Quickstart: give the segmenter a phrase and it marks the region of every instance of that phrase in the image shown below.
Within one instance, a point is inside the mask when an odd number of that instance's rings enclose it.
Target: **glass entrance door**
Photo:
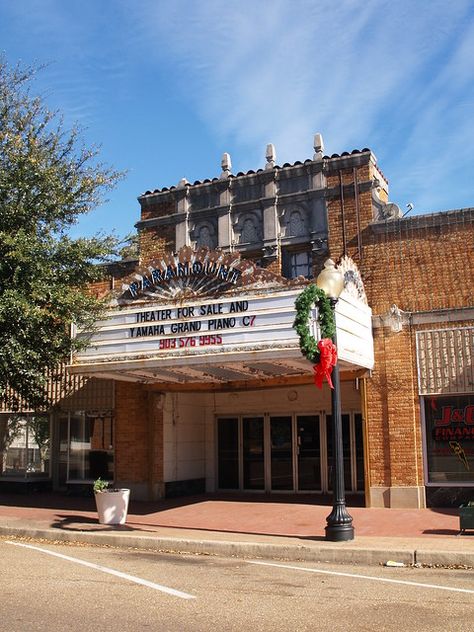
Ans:
[[[218,435],[218,487],[221,489],[239,489],[239,441],[238,418],[219,418],[217,427]]]
[[[294,490],[293,473],[294,451],[292,416],[280,416],[276,417],[270,417],[270,434],[271,456],[271,491]]]
[[[242,419],[243,435],[242,447],[243,465],[243,488],[247,490],[265,490],[265,462],[264,439],[264,416],[260,417],[245,417]]]
[[[346,492],[364,491],[364,466],[363,449],[362,426],[362,416],[359,412],[354,414],[342,413],[342,420],[343,450],[344,475],[344,486]],[[333,489],[333,436],[332,415],[326,415],[326,442],[328,471],[328,482],[327,487],[329,491]]]
[[[250,416],[241,415],[217,418],[217,488],[223,490],[237,490],[315,492],[325,493],[332,490],[333,445],[331,415],[319,414],[294,414]],[[342,413],[345,488],[347,492],[364,491],[364,466],[362,420],[361,413]]]
[[[321,491],[321,455],[320,432],[320,419],[319,415],[305,416],[299,414],[296,418],[298,477],[298,491]]]
[[[67,416],[61,416],[57,421],[57,430],[56,435],[58,443],[57,447],[58,451],[57,468],[55,474],[55,479],[54,483],[56,488],[65,488],[68,476],[68,464],[69,442],[69,417]]]

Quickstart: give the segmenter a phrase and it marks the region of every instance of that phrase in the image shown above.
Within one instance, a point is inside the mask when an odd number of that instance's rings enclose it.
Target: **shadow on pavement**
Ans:
[[[187,526],[171,524],[169,523],[161,525],[157,523],[152,526],[156,527],[156,530],[161,528],[166,529],[170,529],[186,531],[192,530],[197,532],[238,534],[256,536],[266,536],[288,538],[288,537],[297,538],[303,540],[324,541],[326,537],[319,535],[304,535],[292,534],[274,533],[266,529],[261,531],[255,531],[247,530],[234,526],[231,528],[216,527],[210,528],[195,526]],[[131,521],[126,524],[137,525],[142,524],[135,521]]]
[[[457,535],[461,534],[459,529],[455,530],[456,529],[426,529],[421,533],[431,535],[444,535],[446,536]]]
[[[433,512],[445,515],[458,515],[459,513],[459,508],[447,507],[429,507],[428,509]]]
[[[152,533],[154,530],[149,528],[133,527],[128,524],[122,525],[105,525],[99,524],[97,519],[89,518],[83,515],[58,515],[56,520],[51,523],[51,527],[64,531],[96,531],[101,532],[105,531],[124,532],[144,531]],[[96,527],[96,529],[88,528],[91,527]]]

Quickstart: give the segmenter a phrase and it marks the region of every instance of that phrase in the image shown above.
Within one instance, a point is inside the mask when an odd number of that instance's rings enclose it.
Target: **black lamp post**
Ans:
[[[352,518],[347,511],[345,501],[344,476],[343,446],[340,387],[339,364],[337,361],[332,372],[332,381],[334,387],[331,392],[332,408],[333,444],[333,507],[331,513],[327,516],[326,539],[332,541],[346,541],[354,539],[354,528],[352,524]],[[317,286],[325,291],[330,301],[334,315],[337,302],[344,285],[344,276],[335,267],[334,261],[327,259],[324,268],[317,278]],[[333,342],[337,347],[337,336],[334,332]]]

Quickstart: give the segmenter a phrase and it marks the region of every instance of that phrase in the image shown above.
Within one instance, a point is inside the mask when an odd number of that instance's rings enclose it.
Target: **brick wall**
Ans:
[[[373,228],[369,227],[364,231],[363,264],[359,264],[370,305],[375,313],[383,313],[393,304],[406,311],[425,311],[437,309],[473,306],[473,289],[474,267],[472,251],[474,233],[472,219],[468,217],[464,222],[460,211],[457,218],[449,213],[431,216],[433,225],[416,217],[388,222],[375,233]]]
[[[376,328],[374,332],[375,367],[371,377],[367,382],[367,429],[369,440],[369,450],[368,461],[371,486],[416,486],[422,484],[422,472],[421,431],[417,390],[416,375],[414,332],[407,328],[396,334],[382,328]]]
[[[141,230],[139,238],[140,240],[140,264],[145,265],[154,259],[162,257],[167,252],[175,252],[175,226],[167,226],[165,227],[155,227]]]
[[[139,484],[135,497],[150,498],[160,497],[163,485],[163,417],[159,394],[146,391],[141,384],[117,381],[115,397],[115,470],[117,483],[124,482],[128,485]]]
[[[94,282],[89,286],[88,290],[91,294],[97,298],[103,298],[110,292],[111,288],[111,281],[110,277],[107,277],[102,280]]]
[[[361,269],[370,306],[375,314],[384,314],[393,303],[405,311],[414,312],[473,306],[472,281],[474,273],[472,257],[466,256],[473,241],[473,228],[470,222],[456,221],[449,215],[437,217],[438,225],[428,226],[416,218],[398,221],[388,227],[394,232],[378,234],[368,233]],[[383,328],[375,330],[375,354],[376,364],[372,378],[368,383],[368,430],[370,434],[371,470],[373,484],[399,486],[423,484],[421,427],[416,365],[415,328],[406,327],[403,332],[395,333]],[[429,328],[443,327],[443,323],[436,323]]]
[[[266,269],[275,274],[280,275],[282,274],[282,265],[281,254],[278,258],[273,261],[270,262],[266,267]]]
[[[406,312],[422,312],[441,309],[470,307],[474,306],[473,291],[474,266],[472,254],[473,236],[473,214],[471,209],[423,216],[416,216],[372,224],[371,191],[359,195],[359,218],[362,248],[358,250],[356,207],[353,192],[346,186],[344,192],[344,232],[340,198],[329,199],[328,207],[330,255],[337,260],[343,253],[343,231],[346,237],[346,253],[357,262],[364,283],[369,305],[375,315],[385,314],[393,303]],[[367,411],[366,428],[368,436],[369,453],[367,457],[370,486],[375,487],[415,487],[423,485],[423,467],[422,436],[418,390],[415,339],[416,327],[406,325],[401,332],[395,333],[385,326],[374,329],[375,367],[367,384]],[[353,184],[353,171],[343,171],[343,185]],[[331,176],[328,180],[328,187],[339,187],[339,176]],[[429,328],[452,327],[453,323],[429,324]],[[361,168],[358,174],[359,182],[370,173]]]
[[[173,214],[176,210],[176,204],[174,200],[170,196],[169,198],[158,203],[156,202],[149,202],[144,200],[141,207],[141,221],[154,218],[158,218]]]
[[[329,198],[327,203],[328,209],[329,237],[328,235],[330,256],[336,261],[346,254],[359,264],[360,260],[359,243],[360,243],[358,226],[361,228],[361,237],[368,224],[373,220],[372,195],[370,190],[359,192],[358,199],[359,213],[357,218],[356,205],[356,199],[354,193],[354,169],[341,170],[344,201],[342,209],[340,194],[340,179],[339,174],[328,176],[327,181],[328,189],[337,191],[337,195]],[[359,191],[361,183],[367,183],[371,178],[370,164],[356,168]],[[347,248],[344,253],[344,240]]]
[[[148,455],[147,450],[148,437],[147,418],[147,401],[146,396],[140,384],[116,381],[115,408],[116,415],[115,438],[115,446],[116,460],[115,464],[117,481],[143,482],[147,480]]]
[[[103,298],[107,296],[114,287],[133,272],[137,264],[137,261],[132,259],[126,259],[128,260],[114,262],[106,266],[105,269],[103,278],[91,284],[88,289],[92,294],[98,298]]]
[[[143,482],[147,480],[147,473],[148,457],[147,452],[148,432],[146,420],[147,416],[147,401],[146,396],[140,384],[116,381],[115,404],[115,452],[116,456],[115,463],[116,477],[117,481]]]
[[[173,252],[176,248],[176,242],[175,227],[174,224],[169,226],[154,226],[141,228],[139,232],[140,265],[145,265],[150,262],[155,258],[160,257],[166,252]],[[151,219],[158,219],[175,214],[177,209],[175,200],[170,195],[160,202],[153,201],[146,198],[141,200],[141,221],[145,221]]]

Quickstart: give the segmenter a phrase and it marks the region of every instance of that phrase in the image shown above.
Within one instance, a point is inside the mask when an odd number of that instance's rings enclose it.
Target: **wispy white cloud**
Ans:
[[[2,18],[15,32],[24,33],[25,39],[23,46],[26,59],[32,59],[33,65],[46,65],[48,84],[43,93],[49,103],[58,106],[69,124],[78,122],[86,126],[91,122],[101,102],[104,104],[108,97],[107,89],[111,82],[124,75],[126,62],[124,54],[120,54],[121,42],[118,36],[114,42],[114,19],[101,11],[99,4],[74,1],[65,3],[57,0],[25,0],[20,3],[4,3],[1,8]],[[107,46],[101,46],[100,42],[106,42]]]
[[[413,88],[409,102],[404,107],[403,113],[409,121],[397,161],[393,160],[394,181],[397,191],[416,191],[420,211],[451,208],[455,196],[469,204],[474,204],[471,186],[473,169],[472,147],[474,143],[474,64],[474,24],[472,20],[460,25],[444,50],[440,50],[441,61],[427,73],[421,89]]]
[[[467,139],[472,139],[474,124],[466,114],[473,101],[474,47],[472,4],[466,0],[452,3],[424,0],[391,2],[387,0],[296,2],[287,1],[223,3],[219,0],[191,3],[183,0],[167,3],[143,2],[132,18],[140,24],[141,46],[160,63],[167,59],[175,69],[175,81],[183,96],[190,101],[226,150],[230,144],[239,153],[238,168],[252,168],[262,164],[265,143],[275,142],[279,162],[303,159],[312,155],[312,134],[322,131],[329,153],[370,146],[380,158],[385,172],[410,189],[402,194],[412,198],[418,194],[423,205],[439,208],[439,189],[435,182],[447,177],[446,150],[457,156],[463,155]]]
[[[392,198],[399,203],[414,201],[418,210],[434,210],[459,204],[468,199],[472,180],[474,129],[474,8],[471,0],[396,0],[297,0],[242,0],[233,3],[220,0],[137,0],[102,0],[99,4],[80,0],[24,0],[19,3],[1,3],[0,15],[11,23],[13,33],[25,33],[24,49],[53,64],[48,70],[49,90],[68,120],[78,119],[86,126],[105,121],[119,99],[131,106],[120,122],[133,129],[134,139],[151,135],[145,121],[135,120],[143,113],[149,125],[164,125],[160,119],[169,115],[171,125],[176,125],[176,149],[154,129],[154,144],[163,143],[153,157],[162,167],[176,151],[176,160],[183,160],[183,149],[204,138],[232,154],[235,171],[263,166],[266,143],[274,142],[279,164],[311,157],[313,133],[322,131],[329,154],[368,146],[374,150],[382,168],[391,181]],[[188,126],[189,141],[182,138],[183,118],[175,119],[162,104],[167,99],[197,115],[207,136]],[[125,149],[129,165],[141,164],[131,145]],[[189,166],[183,163],[180,174],[169,176],[177,180]],[[197,177],[210,177],[216,173],[201,172]]]

